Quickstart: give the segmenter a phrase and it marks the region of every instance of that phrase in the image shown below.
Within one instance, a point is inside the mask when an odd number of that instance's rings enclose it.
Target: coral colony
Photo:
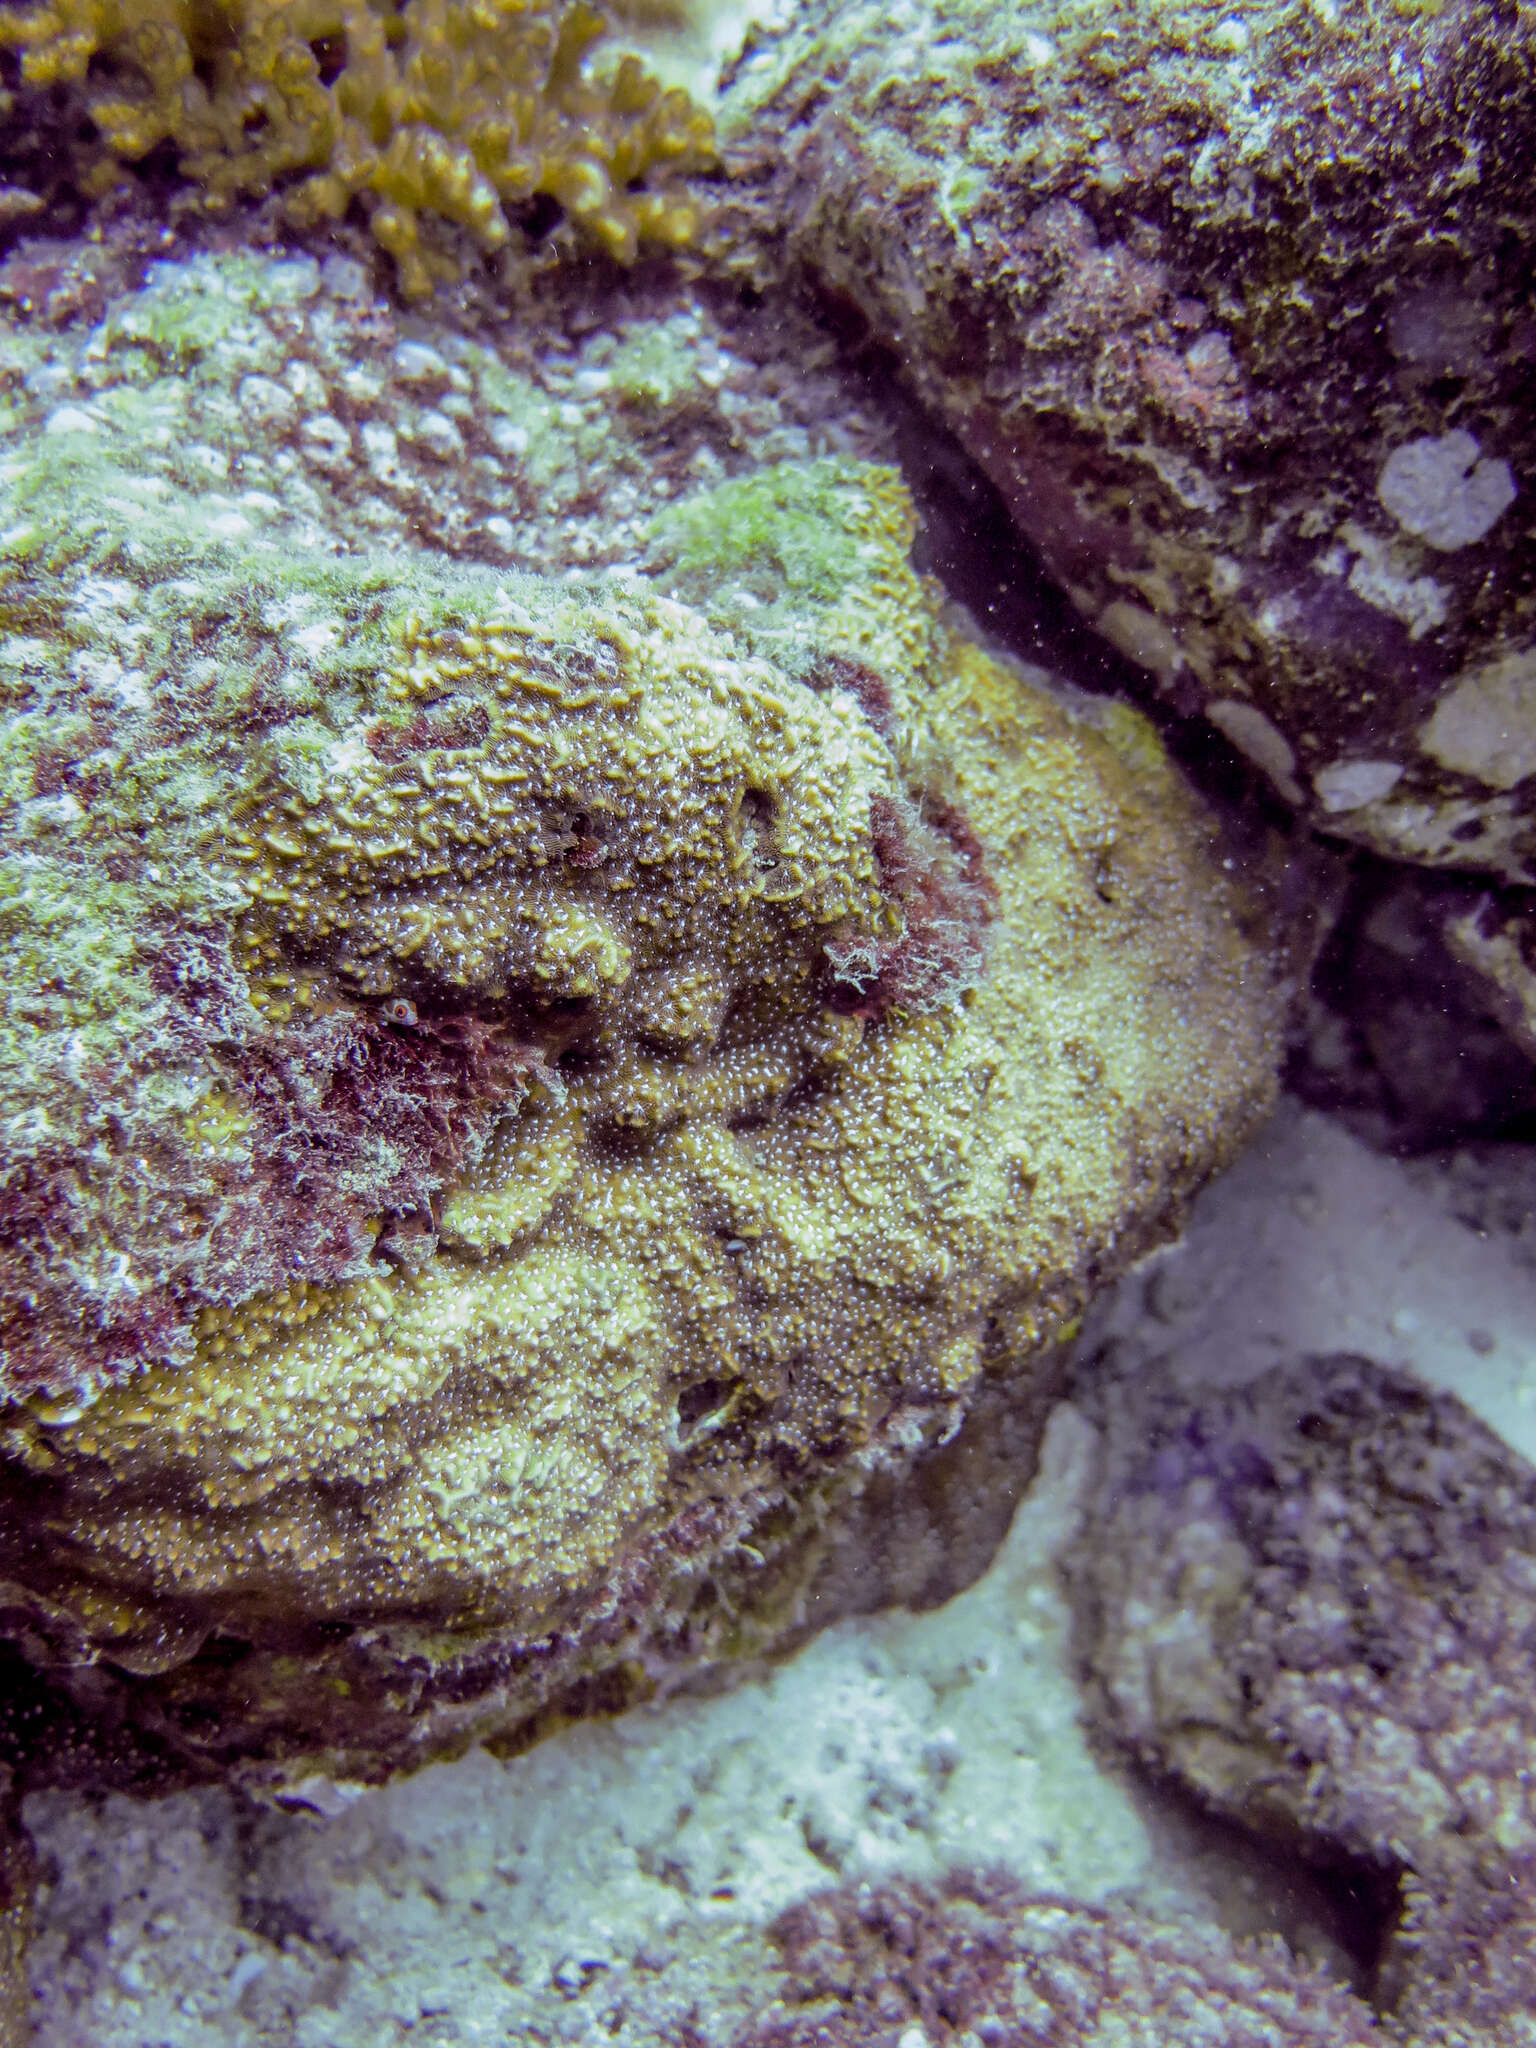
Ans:
[[[607,26],[597,8],[509,0],[407,0],[404,6],[267,1],[65,0],[0,17],[0,46],[18,51],[22,86],[61,95],[87,126],[72,171],[85,191],[99,195],[158,151],[168,156],[210,212],[278,191],[289,222],[308,228],[361,212],[412,299],[461,274],[468,255],[526,261],[526,227],[551,207],[591,245],[628,262],[645,243],[673,249],[694,239],[698,210],[676,178],[709,162],[713,142],[708,116],[677,89],[665,90],[630,56],[600,85],[585,61]]]

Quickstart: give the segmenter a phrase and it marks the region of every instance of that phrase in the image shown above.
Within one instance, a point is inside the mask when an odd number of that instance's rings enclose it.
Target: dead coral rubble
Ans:
[[[606,32],[605,15],[582,0],[384,0],[299,0],[61,0],[0,15],[0,48],[20,53],[16,118],[36,121],[64,146],[82,118],[97,140],[75,146],[74,181],[98,197],[134,165],[165,148],[208,210],[281,191],[288,219],[300,228],[340,219],[358,205],[412,299],[462,274],[467,253],[506,259],[509,276],[525,265],[540,203],[564,213],[584,243],[628,263],[644,243],[674,248],[694,238],[698,210],[678,179],[711,161],[710,118],[679,89],[664,90],[633,55],[598,76],[587,57]]]
[[[774,2009],[736,2035],[730,2048],[887,2048],[920,2038],[932,2048],[1020,2048],[1037,2042],[1055,2048],[1201,2048],[1218,2040],[1224,2048],[1378,2048],[1383,2038],[1366,2006],[1288,1954],[1278,1942],[1239,1944],[1192,1923],[1160,1925],[1126,1909],[1106,1910],[1026,1892],[1006,1874],[956,1872],[937,1890],[904,1880],[821,1894],[783,1915],[771,1930],[786,1982]]]
[[[1350,1859],[1401,1883],[1405,1910],[1387,1945],[1377,1993],[1396,2037],[1409,2042],[1522,2042],[1536,2010],[1536,1474],[1455,1401],[1356,1358],[1336,1357],[1274,1372],[1249,1389],[1192,1402],[1166,1371],[1127,1385],[1111,1376],[1084,1397],[1104,1441],[1102,1487],[1070,1564],[1091,1706],[1104,1727],[1149,1767],[1190,1787],[1207,1806],[1320,1861]]]

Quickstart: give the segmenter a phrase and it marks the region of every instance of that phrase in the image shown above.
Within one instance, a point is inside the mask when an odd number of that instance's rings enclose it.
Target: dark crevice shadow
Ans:
[[[1030,543],[1014,525],[1001,492],[950,431],[914,398],[903,379],[899,359],[869,336],[850,307],[822,305],[820,310],[874,411],[891,422],[900,467],[921,519],[913,558],[974,621],[983,638],[1014,659],[1044,668],[1079,691],[1130,703],[1154,720],[1171,757],[1196,786],[1225,811],[1241,812],[1251,830],[1293,834],[1299,829],[1294,815],[1260,770],[1203,718],[1171,704],[1151,673],[1117,649],[1088,623]]]
[[[1374,2002],[1383,1986],[1383,1967],[1403,1912],[1402,1872],[1319,1842],[1274,1839],[1209,1810],[1194,1793],[1174,1779],[1151,1774],[1113,1754],[1107,1759],[1123,1781],[1153,1839],[1154,1863],[1193,1871],[1217,1922],[1234,1938],[1276,1935],[1300,1958],[1314,1962],[1366,2000]]]

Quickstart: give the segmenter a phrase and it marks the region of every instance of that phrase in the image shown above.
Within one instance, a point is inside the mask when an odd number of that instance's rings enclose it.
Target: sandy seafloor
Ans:
[[[766,1923],[790,1902],[832,1883],[900,1872],[929,1877],[955,1861],[1008,1865],[1033,1887],[1099,1901],[1118,1892],[1160,1913],[1190,1912],[1328,1947],[1303,1894],[1157,1804],[1096,1760],[1079,1723],[1068,1657],[1068,1617],[1052,1572],[1092,1450],[1086,1424],[1067,1406],[1054,1417],[1039,1476],[990,1572],[942,1610],[838,1625],[778,1669],[716,1697],[679,1699],[612,1724],[582,1726],[507,1765],[478,1754],[350,1801],[331,1819],[253,1811],[220,1791],[143,1801],[39,1795],[27,1805],[44,1872],[34,1963],[39,2048],[393,2048],[396,2043],[655,2043],[688,2019],[712,2042],[772,1994]],[[1096,1311],[1082,1343],[1105,1371],[1169,1353],[1192,1386],[1248,1377],[1304,1351],[1354,1350],[1458,1392],[1527,1456],[1536,1456],[1536,1155],[1487,1147],[1405,1164],[1373,1154],[1324,1117],[1287,1104],[1246,1159],[1201,1198],[1183,1244],[1145,1265]]]

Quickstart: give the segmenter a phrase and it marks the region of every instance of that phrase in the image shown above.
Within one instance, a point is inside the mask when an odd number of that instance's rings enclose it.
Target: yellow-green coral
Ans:
[[[2,1126],[39,1220],[29,1257],[1,1280],[19,1351],[0,1428],[1,1566],[77,1662],[136,1672],[127,1715],[187,1747],[369,1771],[474,1735],[523,1731],[589,1681],[627,1697],[631,1677],[778,1642],[815,1606],[821,1561],[874,1490],[1001,1414],[1026,1459],[1052,1344],[1108,1269],[1151,1243],[1265,1100],[1274,1056],[1268,967],[1187,795],[1135,719],[1079,717],[962,639],[909,559],[913,512],[896,476],[846,459],[728,478],[646,534],[655,573],[540,580],[403,550],[324,562],[166,481],[148,518],[100,467],[73,469],[6,574],[49,666],[15,719],[15,859],[56,846],[74,861],[83,945],[111,874],[155,909],[133,923],[139,1012],[162,1021],[146,1063],[182,1077],[180,1096],[109,1135],[113,1180],[68,1125],[50,1149]],[[112,687],[112,757],[52,762],[42,737],[84,672]],[[101,1294],[59,1285],[61,1230],[73,1219],[116,1248]],[[17,1097],[52,1112],[63,1087],[17,1052]],[[16,474],[57,473],[51,427]],[[79,641],[56,653],[60,608]],[[106,1110],[136,1099],[111,1076]]]
[[[11,1455],[58,1487],[85,1584],[66,1566],[52,1589],[118,1658],[176,1664],[190,1613],[249,1628],[395,1614],[440,1643],[551,1628],[572,1601],[606,1603],[695,1526],[767,1556],[802,1539],[805,1509],[785,1507],[778,1459],[836,1470],[861,1446],[950,1427],[986,1373],[1014,1373],[1075,1314],[1103,1247],[1145,1245],[1177,1187],[1221,1154],[1235,1106],[1263,1099],[1272,1051],[1262,976],[1172,776],[1141,734],[1100,736],[945,630],[900,554],[899,494],[880,477],[844,513],[870,537],[871,587],[903,591],[907,620],[869,611],[870,640],[921,651],[886,668],[900,738],[883,740],[853,693],[808,688],[725,644],[693,613],[652,595],[515,603],[491,585],[446,623],[407,625],[390,702],[479,738],[388,757],[424,727],[366,721],[324,749],[278,750],[224,857],[240,877],[248,965],[266,1000],[396,1004],[407,1033],[445,1005],[527,1025],[527,1064],[483,1152],[442,1198],[435,1249],[337,1288],[307,1285],[203,1313],[191,1367],[142,1373],[62,1424],[13,1411]],[[991,955],[974,988],[926,1011],[869,1000],[834,970],[842,948],[897,948],[912,912],[893,900],[894,834],[944,810],[963,817],[990,871]]]
[[[465,245],[516,262],[518,211],[539,198],[555,201],[589,242],[628,262],[643,242],[679,247],[696,232],[696,205],[672,180],[709,162],[712,138],[709,117],[678,89],[666,90],[630,55],[600,79],[588,73],[587,53],[605,32],[604,16],[583,0],[180,0],[48,0],[31,10],[0,15],[0,46],[19,50],[23,85],[79,93],[103,147],[85,180],[97,190],[165,143],[212,208],[282,188],[289,216],[300,226],[339,219],[358,201],[412,298],[461,273]]]
[[[374,725],[361,758],[334,774],[320,804],[288,786],[260,794],[241,820],[234,850],[252,897],[244,935],[253,973],[281,960],[312,995],[317,972],[352,994],[424,996],[505,1006],[604,1000],[609,1030],[669,1043],[687,1024],[661,1021],[691,979],[719,994],[750,978],[761,1012],[777,979],[793,971],[793,990],[776,1006],[803,1009],[810,962],[800,935],[816,925],[878,936],[890,921],[869,848],[868,804],[875,790],[897,791],[883,750],[851,704],[825,705],[760,664],[728,663],[698,650],[691,615],[657,606],[638,630],[612,618],[584,645],[559,645],[517,606],[447,631],[408,622],[397,689],[432,692],[437,716]],[[832,743],[836,767],[804,772]]]

